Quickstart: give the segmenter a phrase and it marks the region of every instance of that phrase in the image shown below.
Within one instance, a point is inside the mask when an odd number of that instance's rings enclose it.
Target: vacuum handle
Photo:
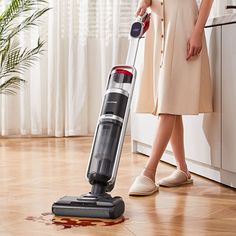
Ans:
[[[128,65],[134,67],[136,59],[139,43],[140,40],[149,28],[150,24],[151,14],[146,12],[143,16],[138,16],[136,20],[132,25],[130,33],[130,40],[127,58],[126,61],[126,65]]]
[[[148,29],[150,25],[150,21],[151,15],[152,14],[146,13],[142,16],[139,16],[137,17],[135,22],[132,25],[130,33],[131,39],[137,39],[137,40],[141,39]]]
[[[143,32],[142,36],[146,33],[149,28],[150,24],[151,14],[146,12],[142,17],[141,20],[142,18],[143,28]]]

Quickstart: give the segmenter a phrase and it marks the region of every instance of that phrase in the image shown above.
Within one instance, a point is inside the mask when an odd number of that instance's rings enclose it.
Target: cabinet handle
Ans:
[[[236,9],[236,6],[234,5],[228,5],[227,4],[226,9]]]

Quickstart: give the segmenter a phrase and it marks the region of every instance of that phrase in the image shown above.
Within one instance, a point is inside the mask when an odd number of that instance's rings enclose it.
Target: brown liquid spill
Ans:
[[[27,217],[26,220],[41,223],[43,223],[48,226],[53,225],[60,226],[61,229],[68,229],[76,227],[99,226],[111,226],[116,225],[122,223],[128,219],[123,216],[119,218],[114,220],[104,219],[99,219],[93,218],[89,219],[72,217],[56,217],[51,213],[42,213],[41,216],[36,217],[32,216]]]

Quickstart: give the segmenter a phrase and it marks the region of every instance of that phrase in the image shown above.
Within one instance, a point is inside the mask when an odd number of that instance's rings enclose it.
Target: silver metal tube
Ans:
[[[139,44],[140,40],[140,38],[136,38],[130,37],[130,39],[128,53],[126,61],[126,65],[134,67],[135,65],[138,49]]]
[[[125,95],[126,97],[130,97],[129,96],[128,92],[122,89],[109,89],[105,92],[105,96],[106,95],[110,93],[117,93]]]
[[[109,119],[116,120],[122,123],[123,123],[124,120],[121,118],[115,115],[110,114],[106,114],[101,116],[100,116],[99,120],[100,122],[104,120]]]

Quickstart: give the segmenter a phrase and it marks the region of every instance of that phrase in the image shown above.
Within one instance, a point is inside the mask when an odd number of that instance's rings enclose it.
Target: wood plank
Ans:
[[[124,215],[126,219],[123,223],[111,226],[105,226],[101,225],[84,227],[73,227],[65,230],[58,226],[52,224],[53,216],[49,214],[43,215],[41,213],[50,213],[52,202],[65,195],[79,195],[90,191],[90,186],[84,178],[92,141],[92,137],[60,138],[0,139],[0,178],[1,182],[0,195],[0,235],[74,235],[188,235],[192,234],[197,235],[236,235],[236,191],[232,189],[193,174],[194,184],[175,188],[160,188],[159,193],[146,197],[128,197],[128,190],[134,179],[141,171],[147,159],[147,156],[131,153],[131,147],[130,136],[126,136],[116,185],[112,195],[122,196],[126,204],[126,210]],[[157,179],[170,174],[173,170],[172,166],[162,163],[158,167]],[[36,217],[34,221],[26,217]]]

